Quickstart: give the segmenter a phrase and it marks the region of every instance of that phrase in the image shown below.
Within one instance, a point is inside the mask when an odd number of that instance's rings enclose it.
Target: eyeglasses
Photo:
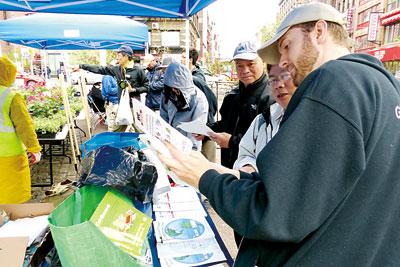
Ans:
[[[285,82],[291,80],[289,79],[293,79],[292,78],[290,73],[282,73],[282,74],[278,76],[274,76],[269,79],[270,83],[272,84],[276,84],[280,82],[281,81]]]

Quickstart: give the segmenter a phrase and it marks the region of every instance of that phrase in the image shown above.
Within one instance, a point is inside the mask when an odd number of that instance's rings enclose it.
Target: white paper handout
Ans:
[[[37,237],[44,233],[48,227],[48,215],[42,215],[44,216],[39,216],[31,218],[26,218],[18,219],[14,221],[10,221],[1,227],[0,228],[0,237],[17,237],[24,236],[29,237],[29,241],[26,247],[29,247]]]
[[[192,149],[193,145],[190,139],[183,135],[178,131],[166,122],[156,113],[147,107],[142,103],[136,99],[132,99],[134,118],[134,123],[136,127],[145,133],[150,135],[156,138],[161,141],[167,141],[174,145],[178,150],[186,154],[190,153]],[[167,153],[168,150],[166,149],[162,142],[157,142],[159,143],[149,145],[157,148],[161,153]],[[149,141],[152,142],[151,138]],[[164,150],[162,147],[164,146]]]
[[[210,131],[212,133],[213,131],[204,123],[199,120],[194,120],[196,121],[184,122],[180,123],[177,127],[178,128],[189,133],[200,134],[205,136],[209,136]]]
[[[157,242],[178,242],[210,238],[214,237],[214,234],[206,219],[203,217],[196,218],[187,218],[165,219],[157,219],[153,223],[154,227],[155,235]]]
[[[155,211],[155,214],[156,218],[164,219],[183,218],[194,218],[202,216],[206,218],[207,214],[204,210],[186,211]]]
[[[196,266],[215,263],[217,262],[226,261],[226,259],[223,253],[219,249],[219,251],[202,254],[198,254],[183,256],[167,258],[160,258],[160,265],[163,267],[183,267]]]
[[[161,202],[153,205],[153,211],[197,211],[201,212],[205,210],[204,209],[200,202],[201,201],[194,201],[190,202],[183,202],[169,203]]]
[[[218,243],[214,237],[210,238],[193,241],[188,241],[168,243],[157,243],[157,251],[159,258],[167,258],[183,256],[198,254],[206,254],[221,251],[222,252]]]
[[[171,189],[167,173],[167,171],[164,166],[159,159],[151,149],[146,148],[142,150],[145,155],[149,161],[149,162],[153,163],[156,168],[158,177],[154,188],[153,199],[157,197],[159,195],[169,191]]]
[[[169,203],[188,202],[199,201],[199,198],[196,192],[192,187],[176,186],[175,187],[171,187],[171,189],[169,192],[157,195],[157,198],[153,200],[157,203]]]

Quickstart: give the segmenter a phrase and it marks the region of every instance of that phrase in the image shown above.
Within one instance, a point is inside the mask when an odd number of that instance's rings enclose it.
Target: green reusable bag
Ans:
[[[63,267],[81,267],[138,266],[144,266],[139,262],[113,244],[93,223],[89,221],[95,210],[109,189],[102,187],[91,185],[87,185],[78,190],[58,206],[49,216],[49,222],[51,231],[58,254]]]

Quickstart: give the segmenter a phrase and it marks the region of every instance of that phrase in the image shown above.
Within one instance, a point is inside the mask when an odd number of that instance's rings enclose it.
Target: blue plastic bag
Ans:
[[[146,147],[144,143],[139,140],[139,133],[111,132],[104,132],[98,134],[94,136],[89,140],[82,144],[80,148],[81,152],[82,158],[89,152],[95,150],[100,147],[105,145],[113,147],[118,148],[134,147],[136,150],[140,150]]]

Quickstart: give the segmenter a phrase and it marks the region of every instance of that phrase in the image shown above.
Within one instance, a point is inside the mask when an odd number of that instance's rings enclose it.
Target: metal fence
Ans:
[[[220,108],[223,100],[226,94],[228,93],[239,84],[238,83],[237,81],[214,81],[216,82],[211,82],[208,84],[209,86],[216,96],[218,105],[218,111],[216,115],[216,119],[218,122],[220,116],[219,111]]]

